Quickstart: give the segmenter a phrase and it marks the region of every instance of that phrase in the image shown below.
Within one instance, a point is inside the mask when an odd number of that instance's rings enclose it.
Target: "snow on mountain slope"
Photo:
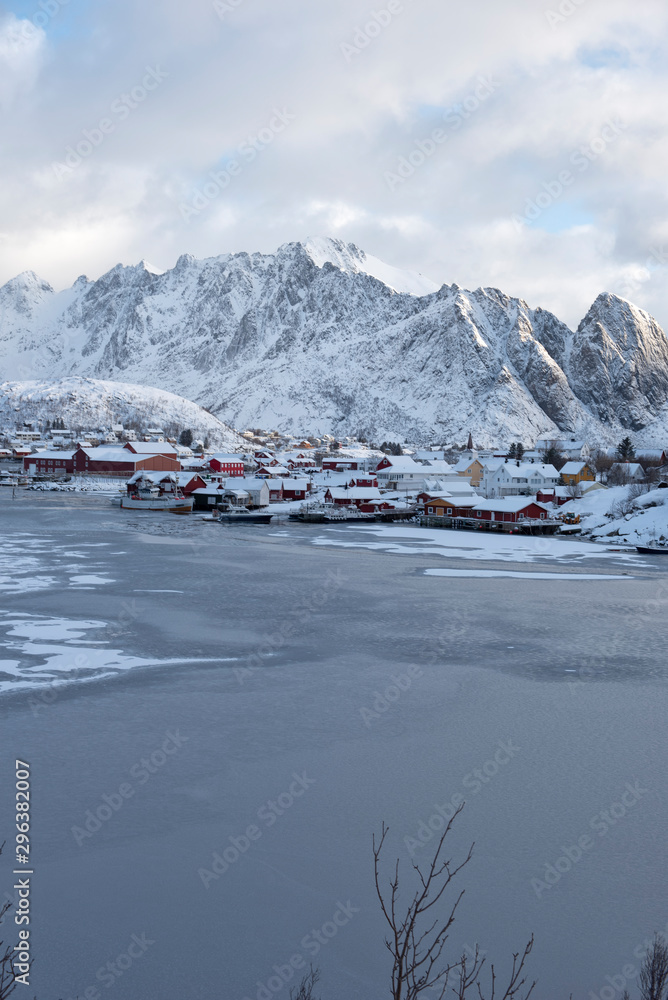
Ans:
[[[436,292],[439,286],[421,274],[398,269],[365,252],[353,244],[346,244],[342,241],[324,237],[313,237],[308,239],[304,245],[306,250],[313,261],[318,267],[323,267],[325,263],[330,263],[344,271],[351,273],[366,273],[376,278],[397,292],[420,296]]]
[[[21,276],[0,289],[0,367],[6,378],[81,376],[155,385],[195,400],[237,427],[256,426],[298,433],[365,433],[369,438],[464,441],[471,431],[478,445],[572,434],[611,444],[627,429],[637,432],[637,438],[663,427],[668,403],[668,340],[653,319],[615,295],[601,295],[574,333],[552,314],[491,288],[467,291],[455,285],[438,288],[424,278],[389,267],[351,244],[320,238],[284,245],[271,255],[241,253],[200,260],[185,254],[162,275],[143,263],[133,267],[118,265],[94,282],[80,277],[69,290],[57,294],[35,276]]]
[[[108,428],[115,423],[129,424],[136,421],[142,427],[168,425],[191,429],[196,438],[208,436],[212,446],[224,449],[240,448],[244,443],[243,438],[197,404],[171,393],[149,387],[77,377],[70,377],[57,381],[6,382],[0,385],[0,426],[13,427],[18,421],[53,420],[54,416],[62,417],[67,427],[86,429]]]

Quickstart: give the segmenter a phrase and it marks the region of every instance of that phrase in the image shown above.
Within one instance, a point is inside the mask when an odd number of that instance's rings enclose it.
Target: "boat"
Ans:
[[[192,511],[194,501],[192,497],[187,497],[179,490],[176,474],[168,473],[161,477],[157,485],[152,475],[140,471],[128,481],[128,494],[122,497],[120,503],[121,508],[126,510],[161,511],[186,514]]]
[[[374,521],[374,513],[360,511],[355,505],[347,505],[342,508],[345,514],[345,519],[348,521]]]
[[[303,504],[299,510],[290,514],[289,519],[312,523],[341,522],[346,521],[347,517],[345,512],[341,507],[334,504],[315,501],[307,504]]]
[[[655,544],[643,545],[637,545],[636,548],[637,552],[643,554],[664,554],[668,555],[668,545]]]
[[[227,504],[220,504],[215,507],[217,513],[213,518],[221,523],[230,524],[270,524],[274,514],[259,511],[257,512],[248,510],[246,507]]]

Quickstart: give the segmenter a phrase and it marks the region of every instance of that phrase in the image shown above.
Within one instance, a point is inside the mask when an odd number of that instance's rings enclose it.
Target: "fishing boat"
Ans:
[[[341,522],[346,521],[347,517],[345,512],[341,507],[334,504],[316,501],[308,504],[303,504],[298,511],[294,512],[289,515],[289,519],[312,523]]]
[[[246,507],[229,504],[218,504],[214,515],[214,519],[222,523],[229,524],[270,524],[274,514],[259,511],[257,512],[248,510]]]
[[[128,482],[128,493],[121,498],[120,507],[126,510],[163,511],[174,513],[186,514],[191,512],[193,507],[193,498],[185,496],[179,489],[176,474],[167,472],[156,484],[154,477],[144,472],[138,472]]]
[[[637,545],[636,548],[637,552],[643,554],[663,554],[668,555],[668,545],[656,543],[651,543],[647,545]]]

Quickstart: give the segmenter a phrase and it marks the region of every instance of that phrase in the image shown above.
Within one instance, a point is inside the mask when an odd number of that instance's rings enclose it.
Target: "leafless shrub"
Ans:
[[[390,933],[384,942],[392,957],[391,1000],[417,1000],[424,993],[431,990],[434,1000],[444,1000],[452,976],[456,981],[452,992],[460,1000],[473,995],[480,1000],[497,1000],[497,979],[494,966],[490,967],[490,992],[483,992],[482,972],[485,961],[477,950],[472,960],[464,956],[452,962],[446,961],[444,950],[464,890],[459,891],[443,916],[438,916],[439,905],[444,901],[453,882],[472,857],[473,844],[463,860],[457,863],[443,856],[445,841],[463,806],[460,806],[446,827],[437,845],[431,864],[423,867],[413,863],[413,869],[417,876],[417,887],[405,910],[400,902],[399,860],[395,863],[393,876],[385,889],[381,886],[380,859],[389,828],[383,823],[380,838],[373,837],[374,871],[376,892]],[[498,991],[498,1000],[528,999],[536,983],[527,984],[524,967],[533,946],[533,936],[521,954],[514,955],[508,984],[503,992]]]
[[[668,948],[665,939],[656,934],[652,946],[645,956],[639,975],[640,1000],[665,1000],[668,992]]]
[[[314,995],[313,991],[320,978],[320,971],[311,967],[309,973],[303,977],[298,987],[290,989],[290,1000],[318,1000]]]

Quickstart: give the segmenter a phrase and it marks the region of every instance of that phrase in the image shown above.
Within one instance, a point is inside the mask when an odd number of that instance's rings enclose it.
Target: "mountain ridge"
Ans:
[[[183,253],[172,269],[162,272],[148,264],[117,265],[93,282],[82,275],[69,290],[58,292],[32,272],[24,272],[0,288],[0,367],[6,380],[72,375],[153,385],[197,401],[234,427],[260,426],[295,433],[361,434],[374,439],[397,437],[412,441],[465,440],[470,430],[481,445],[549,436],[586,436],[608,444],[626,430],[650,441],[668,432],[668,340],[653,317],[609,292],[600,294],[574,332],[553,314],[494,288],[463,289],[458,284],[437,286],[422,276],[387,265],[352,244],[321,237],[282,245],[274,254],[240,252],[200,260]]]

